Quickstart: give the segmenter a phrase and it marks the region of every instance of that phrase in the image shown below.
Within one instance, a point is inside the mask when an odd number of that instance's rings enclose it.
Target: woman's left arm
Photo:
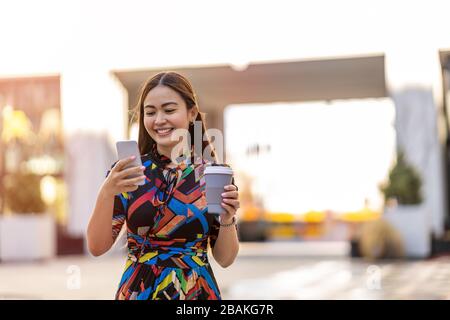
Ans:
[[[220,225],[219,233],[212,252],[215,260],[224,268],[228,267],[234,262],[239,250],[239,243],[236,226],[232,223],[235,218],[237,209],[239,208],[239,204],[237,187],[234,185],[228,185],[224,187],[222,206],[224,210],[220,217]],[[228,225],[230,226],[223,226]]]

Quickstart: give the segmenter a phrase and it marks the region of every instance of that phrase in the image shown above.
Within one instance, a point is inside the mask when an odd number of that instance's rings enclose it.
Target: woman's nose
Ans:
[[[164,123],[165,122],[165,118],[163,113],[159,112],[160,113],[157,113],[155,121],[156,124],[160,123]]]

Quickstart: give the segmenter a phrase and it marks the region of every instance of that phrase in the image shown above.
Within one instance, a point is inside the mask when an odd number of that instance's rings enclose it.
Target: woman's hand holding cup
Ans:
[[[225,186],[224,187],[224,192],[220,195],[222,195],[222,201],[221,205],[224,209],[225,212],[222,214],[221,219],[224,223],[228,223],[232,221],[234,215],[235,217],[237,210],[240,206],[240,204],[238,198],[239,196],[236,185],[227,185]]]

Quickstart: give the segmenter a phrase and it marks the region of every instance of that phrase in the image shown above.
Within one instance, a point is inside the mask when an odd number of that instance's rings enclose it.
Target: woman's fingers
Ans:
[[[121,180],[118,184],[120,186],[126,186],[135,185],[140,182],[147,177],[145,175],[141,175],[141,176],[129,179],[125,179]]]
[[[224,203],[232,206],[236,209],[239,208],[239,201],[234,199],[223,199],[223,201]]]
[[[133,162],[135,158],[130,157],[128,158],[120,159],[114,166],[111,170],[109,174],[114,173],[108,178],[109,183],[108,184],[110,189],[114,190],[114,194],[117,194],[125,192],[132,192],[137,190],[139,186],[138,183],[142,182],[146,177],[143,173],[146,167],[142,166],[134,166],[130,168],[124,168],[128,165]],[[129,177],[137,175],[137,177],[131,178]]]
[[[224,209],[225,209],[227,213],[232,214],[236,213],[235,212],[235,209],[231,206],[223,202],[221,204]]]
[[[145,168],[144,166],[135,166],[137,167],[133,167],[125,169],[119,172],[117,175],[120,178],[124,178],[128,176],[137,174],[141,174],[144,172]]]
[[[131,185],[133,186],[126,186],[125,185],[124,192],[132,192],[137,190],[139,186],[135,185]]]
[[[227,191],[229,192],[225,192],[221,194],[223,198],[232,198],[237,199],[239,194],[238,191]]]
[[[237,199],[239,195],[239,193],[237,190],[236,186],[232,185],[227,185],[223,187],[225,191],[221,194],[223,198],[232,198]]]
[[[123,168],[127,165],[133,162],[134,160],[133,156],[128,158],[120,159],[113,168],[112,170],[119,171],[117,172],[122,171]]]

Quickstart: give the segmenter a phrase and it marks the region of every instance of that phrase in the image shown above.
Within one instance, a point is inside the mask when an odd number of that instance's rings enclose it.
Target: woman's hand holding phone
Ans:
[[[144,172],[145,168],[144,166],[137,166],[126,168],[125,167],[130,164],[134,161],[135,157],[124,158],[118,161],[111,170],[109,174],[105,180],[102,187],[103,191],[110,195],[116,195],[120,193],[127,192],[131,192],[137,190],[139,186],[138,184],[145,178]],[[139,173],[139,176],[132,178],[128,177]]]

